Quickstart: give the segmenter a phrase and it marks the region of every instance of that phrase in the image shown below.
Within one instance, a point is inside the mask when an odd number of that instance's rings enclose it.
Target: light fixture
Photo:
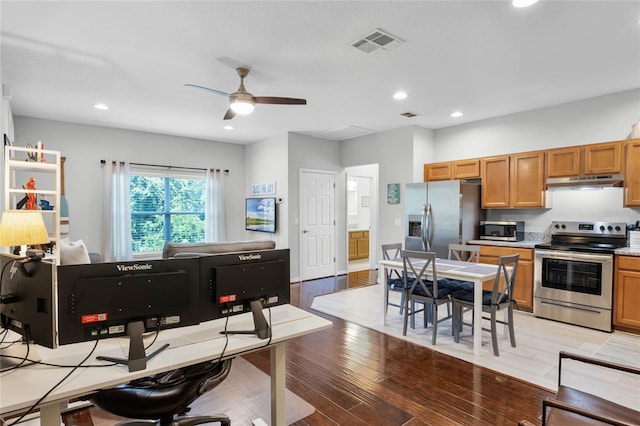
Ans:
[[[456,111],[452,113],[451,112],[450,117],[455,118],[457,118],[463,116],[463,113],[459,111]]]
[[[403,91],[399,91],[395,93],[394,92],[393,98],[397,100],[402,100],[407,98],[407,93]]]
[[[512,3],[513,6],[518,8],[527,7],[532,5],[536,3],[539,0],[513,0]]]
[[[255,106],[255,102],[252,95],[248,93],[238,92],[232,94],[230,98],[230,108],[233,112],[237,114],[244,115],[250,114],[254,110]]]
[[[48,244],[50,241],[41,211],[17,210],[8,210],[4,212],[0,221],[0,246],[22,246]],[[26,254],[27,261],[43,259],[45,253],[41,250],[28,250]]]
[[[94,108],[100,110],[108,110],[109,108],[106,104],[100,103],[96,103],[98,104],[94,104]]]

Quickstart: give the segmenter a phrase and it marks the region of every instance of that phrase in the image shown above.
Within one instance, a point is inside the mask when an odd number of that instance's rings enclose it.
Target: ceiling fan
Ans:
[[[193,84],[184,84],[186,86],[207,91],[228,97],[230,102],[230,106],[225,115],[224,120],[232,119],[236,114],[245,115],[250,114],[254,109],[256,103],[261,104],[301,105],[306,105],[306,100],[297,98],[277,97],[254,96],[245,90],[244,83],[244,79],[248,74],[250,70],[239,66],[236,70],[240,78],[240,85],[237,91],[230,94],[225,92]]]

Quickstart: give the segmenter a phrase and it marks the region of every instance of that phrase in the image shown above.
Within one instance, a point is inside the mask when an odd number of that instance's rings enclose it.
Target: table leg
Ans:
[[[54,402],[40,406],[40,424],[43,426],[58,426],[62,425],[61,412],[62,408],[66,408],[66,403]]]
[[[283,426],[286,424],[285,413],[286,365],[285,348],[286,342],[280,342],[271,347],[270,352],[271,391],[271,425],[276,426]]]
[[[482,287],[483,283],[479,280],[474,280],[474,311],[473,320],[474,324],[473,343],[473,352],[475,356],[480,355],[482,340]]]

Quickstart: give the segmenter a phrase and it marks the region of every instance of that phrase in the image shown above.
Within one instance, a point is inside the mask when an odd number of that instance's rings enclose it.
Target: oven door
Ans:
[[[534,297],[550,300],[565,302],[604,309],[612,309],[613,255],[551,250],[539,250],[535,249],[534,278]]]

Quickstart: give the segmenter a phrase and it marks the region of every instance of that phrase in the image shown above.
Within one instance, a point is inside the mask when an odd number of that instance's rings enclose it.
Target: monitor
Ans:
[[[273,233],[276,232],[276,197],[260,197],[258,198],[247,198],[245,201],[245,230]]]
[[[58,265],[58,340],[60,345],[111,337],[129,336],[129,359],[122,360],[100,357],[107,360],[128,364],[130,372],[146,368],[146,360],[155,354],[145,355],[142,340],[142,333],[199,324],[199,270],[197,258],[182,258],[147,261],[133,261],[77,265]]]
[[[251,302],[259,299],[264,307],[273,306],[290,303],[290,256],[289,249],[275,249],[208,255],[203,255],[198,258],[200,263],[200,321],[206,321],[246,312],[252,312]]]
[[[55,265],[48,260],[24,261],[27,260],[11,254],[0,254],[0,265],[2,272],[0,284],[0,294],[2,298],[0,306],[0,321],[3,327],[11,330],[21,335],[23,340],[50,348],[56,348],[55,327],[55,298],[53,281]]]

